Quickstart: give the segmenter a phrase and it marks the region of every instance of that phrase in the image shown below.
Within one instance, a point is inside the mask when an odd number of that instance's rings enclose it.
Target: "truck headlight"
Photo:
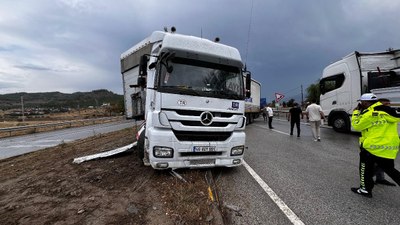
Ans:
[[[242,155],[244,152],[244,146],[242,145],[240,146],[236,146],[231,149],[231,156]]]
[[[157,158],[172,158],[173,156],[173,149],[168,147],[159,146],[155,146],[153,149],[153,155]]]

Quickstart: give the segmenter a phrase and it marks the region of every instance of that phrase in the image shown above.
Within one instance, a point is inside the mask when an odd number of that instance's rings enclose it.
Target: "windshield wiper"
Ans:
[[[201,95],[200,92],[197,91],[193,89],[179,89],[178,92],[180,94],[187,94],[199,96]]]
[[[230,99],[235,99],[239,100],[243,98],[237,94],[237,93],[230,90],[213,90],[214,94],[221,96],[226,97]]]
[[[173,93],[182,94],[186,94],[199,96],[201,95],[199,91],[194,90],[191,86],[185,86],[181,85],[183,86],[162,86],[162,88],[165,88],[169,90],[169,92]]]

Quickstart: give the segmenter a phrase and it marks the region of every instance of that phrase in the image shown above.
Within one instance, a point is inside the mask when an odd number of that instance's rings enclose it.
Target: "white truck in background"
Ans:
[[[261,88],[261,84],[257,81],[253,79],[251,79],[250,89],[251,91],[251,95],[250,97],[245,99],[245,112],[246,120],[247,124],[251,124],[254,120],[255,119],[259,117],[260,113],[260,100],[261,92],[260,94]],[[246,74],[251,72],[249,72],[247,70]]]
[[[242,69],[243,65],[239,51],[235,48],[226,45],[201,38],[173,33],[157,31],[120,55],[126,113],[126,117],[145,121],[137,136],[138,140],[137,147],[139,154],[145,165],[151,165],[154,169],[214,167],[218,166],[231,167],[241,165],[245,148],[245,130],[246,119],[244,115],[245,107],[245,96],[250,97],[250,74],[244,77]]]
[[[400,50],[390,50],[384,52],[366,53],[354,52],[346,56],[342,59],[328,66],[324,70],[320,82],[320,104],[326,116],[328,116],[328,125],[332,126],[335,131],[342,132],[346,132],[351,130],[351,114],[358,103],[357,101],[362,94],[367,93],[372,93],[376,94],[378,98],[388,98],[391,102],[392,106],[400,106]]]

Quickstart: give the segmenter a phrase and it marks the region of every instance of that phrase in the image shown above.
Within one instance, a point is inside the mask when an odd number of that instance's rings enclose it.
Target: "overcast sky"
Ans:
[[[261,97],[266,97],[268,102],[274,99],[274,93],[278,92],[285,95],[284,101],[301,94],[300,85],[304,89],[319,79],[325,66],[354,51],[368,52],[383,51],[389,48],[400,49],[400,1],[388,0],[220,0],[86,0],[0,0],[0,94],[20,92],[45,92],[58,91],[66,93],[99,89],[107,89],[119,94],[123,93],[119,61],[121,53],[151,34],[154,30],[163,30],[164,26],[175,26],[178,33],[204,37],[212,40],[218,36],[222,43],[238,48],[254,79],[258,80],[262,85]]]

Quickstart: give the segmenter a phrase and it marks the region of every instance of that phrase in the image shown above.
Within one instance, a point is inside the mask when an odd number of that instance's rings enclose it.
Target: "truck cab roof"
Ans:
[[[161,52],[166,52],[170,51],[181,52],[187,56],[197,57],[201,56],[206,59],[219,58],[220,63],[234,65],[239,67],[243,67],[243,65],[239,51],[235,48],[219,43],[211,41],[207,39],[186,35],[179,34],[175,33],[171,33],[160,31],[154,31],[150,36],[140,42],[121,54],[121,60],[133,54],[141,49],[158,42],[162,43],[159,50]]]

